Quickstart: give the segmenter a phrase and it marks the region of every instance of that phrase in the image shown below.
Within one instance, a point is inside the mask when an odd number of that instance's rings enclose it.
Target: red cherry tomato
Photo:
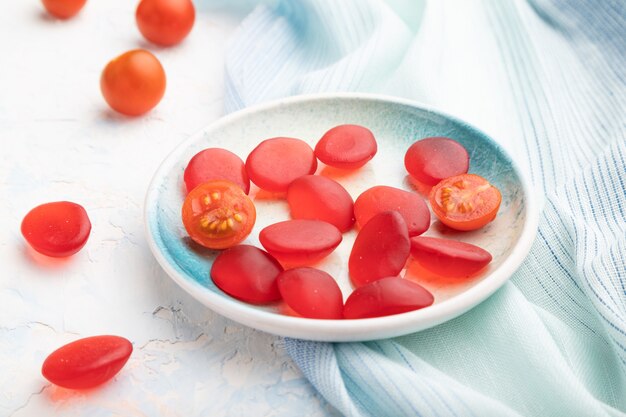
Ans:
[[[196,243],[211,249],[223,249],[236,245],[245,239],[250,233],[255,223],[256,217],[256,210],[253,203],[240,187],[231,182],[218,180],[204,183],[195,188],[187,195],[182,208],[182,217],[183,223],[189,235]]]
[[[139,4],[136,10],[136,20],[139,30],[146,39],[158,45],[165,46],[170,46],[179,43],[186,37],[193,27],[195,18],[195,9],[191,0],[142,0]]]
[[[41,372],[44,377],[55,385],[71,389],[83,389],[95,387],[111,379],[118,373],[128,360],[133,350],[132,344],[126,339],[116,336],[105,335],[80,339],[63,346],[50,354],[43,363]]]
[[[384,211],[396,211],[401,214],[407,225],[409,232],[409,236],[415,236],[423,233],[430,227],[430,213],[427,205],[423,198],[415,193],[387,186],[375,186],[363,192],[357,199],[354,205],[354,211],[357,224],[360,228],[365,224],[375,215]]]
[[[246,194],[249,192],[250,184],[243,161],[235,154],[227,150],[219,148],[208,148],[199,152],[191,158],[184,172],[184,180],[186,185],[187,193],[202,183],[212,180],[227,180],[239,185]]]
[[[465,148],[459,143],[451,139],[443,137],[430,137],[416,142],[408,149],[405,155],[405,166],[410,175],[418,181],[429,186],[433,186],[443,179],[453,176],[466,173],[469,167],[469,156]]]
[[[341,291],[335,280],[330,275],[323,271],[317,269],[305,267],[292,269],[282,272],[277,279],[278,287],[283,299],[291,309],[303,317],[318,319],[342,319],[343,300]]]
[[[131,116],[135,116],[143,114],[155,107],[160,101],[164,94],[166,85],[166,77],[162,66],[158,59],[151,53],[145,50],[138,49],[129,51],[110,61],[102,72],[100,83],[103,96],[111,108],[121,113]]]
[[[265,249],[285,265],[293,266],[310,265],[319,261],[330,254],[339,244],[342,240],[341,232],[336,227],[329,223],[317,220],[289,220],[270,225],[262,230],[259,235],[259,240]]]
[[[479,247],[468,243],[452,240],[420,236],[411,239],[411,254],[416,262],[425,269],[436,274],[446,277],[454,278],[467,277],[474,275],[491,262],[492,258],[491,254],[485,250]]]
[[[501,202],[501,195],[498,189],[492,185],[484,178],[474,174],[464,174],[445,179],[436,185],[431,191],[429,199],[434,213],[441,222],[453,229],[464,231],[475,230],[480,228],[495,219]]]
[[[341,232],[345,232],[352,228],[354,221],[354,204],[351,196],[338,182],[326,177],[315,175],[307,175],[294,180],[289,186],[287,192],[287,198],[292,218],[297,219],[304,219],[323,220],[336,226]]]
[[[393,210],[376,214],[362,228],[355,241],[349,259],[349,272],[352,283],[358,287],[382,278],[397,275],[404,267],[410,251],[410,245],[407,226],[401,215]]]
[[[66,257],[78,252],[86,243],[91,231],[91,225],[88,215],[83,207],[73,202],[62,201],[43,204],[32,209],[24,218],[21,225],[22,234],[31,247],[38,252],[51,257]]]
[[[213,263],[211,270],[211,277],[216,286],[233,297],[246,302],[257,304],[273,302],[281,299],[277,284],[276,279],[283,269],[276,259],[266,252],[253,246],[247,245],[238,245],[224,251],[217,256]]]
[[[260,188],[272,192],[285,192],[291,182],[302,176],[315,173],[317,166],[317,161],[311,148],[307,143],[299,139],[280,137],[265,140],[258,145],[249,155],[246,161],[246,167],[249,178]]]
[[[434,301],[434,297],[430,292],[421,286],[411,281],[395,277],[387,277],[368,284],[355,289],[346,301],[343,314],[345,319],[357,319],[379,317],[399,314],[423,308],[432,305]]]
[[[86,0],[41,0],[48,13],[60,19],[67,19],[74,16],[82,9],[86,2]]]
[[[338,168],[345,169],[356,169],[361,167],[366,163],[373,158],[377,151],[377,143],[371,131],[363,126],[346,124],[334,127],[324,134],[315,147],[315,154],[318,159],[327,165]]]

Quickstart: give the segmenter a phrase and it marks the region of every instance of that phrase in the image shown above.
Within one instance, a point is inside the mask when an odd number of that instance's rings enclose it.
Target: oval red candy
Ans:
[[[415,142],[407,151],[405,155],[405,167],[411,176],[421,183],[429,186],[433,186],[444,179],[453,176],[466,173],[469,167],[469,156],[466,149],[459,143],[449,138],[443,137],[430,137]]]
[[[335,280],[326,272],[316,269],[307,267],[291,269],[283,272],[278,276],[278,286],[283,299],[291,309],[303,317],[319,319],[342,319],[343,300],[341,291]]]
[[[244,162],[235,154],[225,149],[217,148],[208,148],[199,152],[191,158],[184,172],[184,180],[186,187],[188,193],[201,184],[213,180],[227,180],[239,186],[247,194],[249,193],[250,183],[246,170]]]
[[[373,158],[377,151],[377,144],[374,136],[370,130],[362,126],[349,124],[337,126],[326,132],[318,142],[315,148],[315,154],[318,159],[327,165],[338,168],[345,169],[354,169],[359,168]]]
[[[474,275],[485,267],[491,262],[492,258],[491,254],[485,250],[479,247],[468,243],[452,240],[420,236],[411,239],[411,253],[416,262],[425,269],[436,274],[447,277],[468,277]]]

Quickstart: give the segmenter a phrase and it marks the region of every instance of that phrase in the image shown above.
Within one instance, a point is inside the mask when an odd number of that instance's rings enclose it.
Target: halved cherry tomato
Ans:
[[[250,182],[247,175],[244,163],[237,155],[225,149],[217,148],[208,148],[199,152],[191,158],[184,172],[184,180],[186,185],[187,193],[202,183],[212,180],[225,180],[230,181],[240,186],[247,195],[250,187]]]
[[[235,298],[247,302],[256,304],[277,301],[281,299],[276,279],[283,269],[279,262],[268,253],[258,248],[248,245],[238,245],[224,251],[217,256],[213,263],[210,274],[213,281],[221,290]]]
[[[244,240],[250,233],[255,223],[256,217],[256,210],[254,204],[238,185],[227,181],[219,180],[204,183],[195,188],[187,195],[182,208],[182,217],[183,223],[190,237],[199,244],[210,249],[224,249],[235,245]]]
[[[419,236],[411,238],[411,254],[416,262],[425,269],[436,274],[446,277],[452,277],[456,278],[473,276],[491,262],[492,258],[491,254],[485,250],[477,246],[467,243],[453,240],[430,237]]]
[[[484,226],[496,217],[501,201],[501,195],[499,190],[482,177],[474,174],[463,174],[445,179],[436,185],[431,191],[429,199],[434,213],[439,220],[450,228],[463,231],[475,230]]]
[[[330,254],[339,244],[342,240],[341,232],[332,224],[318,220],[289,220],[270,225],[262,230],[259,235],[259,239],[264,248],[284,265],[293,266],[310,265],[319,261]]]
[[[63,346],[50,354],[43,363],[41,371],[43,376],[55,385],[71,389],[85,389],[97,386],[107,381],[116,375],[128,360],[133,350],[133,345],[126,339],[118,336],[104,335],[80,339]]]
[[[414,192],[411,192],[388,186],[375,186],[363,192],[357,199],[354,205],[354,211],[357,224],[360,228],[369,221],[376,214],[386,211],[396,211],[401,214],[407,225],[410,236],[416,236],[425,232],[430,227],[430,213],[427,205],[423,198]]]
[[[277,279],[278,287],[283,299],[291,309],[303,317],[318,319],[342,319],[343,300],[341,291],[335,280],[327,272],[312,268],[305,267],[292,269],[282,272]]]
[[[469,167],[469,156],[465,148],[459,143],[449,138],[443,137],[430,137],[415,142],[407,151],[405,155],[405,166],[410,175],[421,183],[430,186],[434,186],[440,181],[449,177],[466,173]]]
[[[82,9],[86,2],[86,0],[42,0],[43,5],[50,14],[60,19],[67,19],[74,16]]]
[[[354,204],[351,196],[339,183],[327,177],[316,175],[305,175],[293,181],[289,186],[287,192],[287,198],[292,218],[297,219],[305,219],[322,220],[334,225],[342,232],[351,229],[354,223]]]
[[[337,126],[326,132],[318,142],[315,148],[315,154],[318,159],[327,165],[338,168],[345,169],[354,169],[359,168],[373,158],[377,151],[377,143],[371,131],[363,126],[347,124]]]
[[[418,284],[411,281],[395,277],[386,277],[362,286],[354,290],[346,301],[343,314],[345,319],[357,319],[378,317],[399,314],[423,308],[432,305],[434,301],[433,295],[427,290]]]
[[[179,43],[186,37],[193,27],[195,18],[195,9],[191,0],[142,0],[139,4],[136,10],[136,20],[139,30],[146,39],[158,45],[165,46],[170,46]]]
[[[352,283],[357,287],[361,286],[382,278],[397,275],[404,267],[410,252],[410,243],[406,223],[401,215],[395,211],[386,211],[373,216],[362,228],[356,238],[349,259],[349,272]]]
[[[299,139],[279,137],[265,140],[258,145],[249,155],[246,161],[246,167],[249,178],[260,188],[272,192],[285,192],[291,182],[302,176],[315,173],[317,166],[317,161],[311,148],[307,143]]]
[[[31,247],[38,252],[51,257],[64,257],[72,255],[80,250],[86,243],[91,231],[91,224],[86,211],[81,205],[72,202],[62,201],[43,204],[32,209],[24,218],[21,225],[22,234]]]
[[[129,51],[117,57],[108,63],[101,75],[100,85],[103,96],[111,108],[121,113],[132,116],[140,115],[147,112],[156,106],[164,95],[166,84],[166,78],[164,70],[158,59],[151,53],[145,50],[138,49]]]

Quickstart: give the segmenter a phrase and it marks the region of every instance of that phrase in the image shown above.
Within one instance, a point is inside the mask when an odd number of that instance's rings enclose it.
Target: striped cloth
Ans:
[[[232,111],[259,102],[295,94],[329,91],[381,92],[420,100],[466,119],[495,137],[526,168],[543,200],[540,230],[529,257],[510,282],[484,303],[459,318],[429,330],[396,339],[373,342],[334,344],[287,340],[287,350],[316,389],[345,416],[619,416],[626,410],[626,5],[623,0],[438,1],[402,0],[284,0],[258,6],[241,25],[226,60],[227,109]]]

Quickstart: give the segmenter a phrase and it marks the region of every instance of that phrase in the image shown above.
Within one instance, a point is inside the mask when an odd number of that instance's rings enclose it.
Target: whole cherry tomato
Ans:
[[[191,0],[142,0],[139,4],[136,10],[136,20],[139,30],[146,39],[158,45],[165,46],[170,46],[179,43],[186,37],[193,27],[195,18],[195,9]]]
[[[199,152],[191,158],[184,172],[184,181],[186,185],[187,192],[189,192],[197,186],[204,182],[212,180],[227,180],[239,185],[247,195],[250,188],[250,182],[247,175],[244,163],[237,155],[225,149],[217,148],[208,148]]]
[[[347,124],[334,127],[324,134],[315,147],[315,154],[318,159],[327,165],[338,168],[345,169],[356,169],[361,167],[366,163],[373,158],[377,151],[377,143],[371,131],[363,126]]]
[[[470,277],[480,271],[490,263],[492,259],[492,255],[485,250],[477,246],[468,243],[452,240],[421,236],[411,238],[411,254],[416,262],[425,269],[436,274],[444,277],[453,278]]]
[[[50,14],[60,19],[67,19],[74,16],[82,9],[86,2],[86,0],[42,0],[43,5]]]
[[[182,217],[183,223],[189,235],[196,243],[211,249],[224,249],[235,245],[241,242],[250,234],[256,219],[256,210],[254,204],[238,185],[228,181],[218,180],[204,183],[196,187],[187,195],[182,208]]]
[[[321,319],[342,319],[343,301],[342,294],[338,285],[331,275],[325,272],[317,269],[307,267],[290,269],[279,274],[277,279],[278,287],[283,299],[289,307],[302,317]]]
[[[109,106],[119,112],[131,116],[136,116],[146,113],[157,105],[164,95],[166,84],[166,78],[164,70],[158,59],[151,53],[145,50],[139,49],[126,52],[109,62],[102,73],[100,83],[102,93]]]
[[[434,186],[440,181],[449,177],[466,173],[469,167],[469,156],[465,148],[459,143],[449,138],[443,137],[430,137],[415,142],[407,151],[405,155],[405,166],[410,175],[419,182],[428,186]]]

